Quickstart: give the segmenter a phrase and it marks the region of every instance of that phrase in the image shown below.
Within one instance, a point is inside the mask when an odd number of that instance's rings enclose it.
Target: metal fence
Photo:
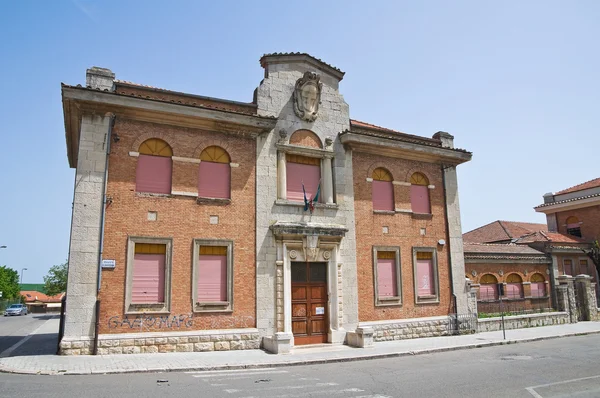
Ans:
[[[551,312],[555,311],[551,306],[550,299],[546,300],[525,300],[492,301],[478,301],[477,305],[478,315],[479,318],[485,318],[501,316],[503,314],[505,316],[530,314]]]
[[[477,329],[477,319],[475,314],[450,314],[448,321],[448,333],[452,335],[464,334],[468,334],[475,333]]]

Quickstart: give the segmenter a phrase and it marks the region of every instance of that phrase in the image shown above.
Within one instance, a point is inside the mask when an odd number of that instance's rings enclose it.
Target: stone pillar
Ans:
[[[575,295],[573,279],[571,276],[565,275],[557,277],[559,284],[557,292],[558,294],[559,311],[563,311],[568,312],[570,317],[570,323],[577,323],[579,318]]]
[[[333,204],[333,190],[332,169],[332,165],[331,158],[325,157],[323,160],[323,195],[324,203],[329,204]]]
[[[277,182],[277,193],[278,199],[283,199],[283,200],[287,199],[287,194],[286,189],[287,185],[286,178],[287,178],[286,171],[286,154],[280,151],[277,155],[277,173],[278,177]]]
[[[523,294],[524,298],[530,298],[531,296],[531,282],[522,282],[523,290]]]
[[[474,315],[476,319],[477,317],[478,312],[477,305],[477,295],[480,284],[472,284],[472,283],[468,278],[467,281],[467,288],[469,289],[468,298],[468,313]]]
[[[80,138],[78,153],[73,204],[69,257],[65,325],[63,341],[90,341],[94,335],[95,314],[94,309],[97,296],[98,270],[99,264],[101,220],[104,200],[104,193],[107,141],[112,120],[111,116],[85,115],[81,119]]]
[[[553,308],[558,308],[557,297],[557,290],[556,290],[559,285],[558,280],[559,273],[558,268],[558,259],[556,255],[551,255],[552,262],[548,265],[549,279],[551,288],[553,293],[551,295],[552,304]]]
[[[284,332],[284,303],[283,296],[284,292],[283,273],[283,261],[279,259],[276,263],[276,328],[277,332]]]
[[[592,286],[591,277],[587,275],[579,275],[574,278],[578,297],[576,297],[578,306],[582,319],[582,320],[589,321],[596,320],[598,315],[597,303],[596,302],[595,291]]]

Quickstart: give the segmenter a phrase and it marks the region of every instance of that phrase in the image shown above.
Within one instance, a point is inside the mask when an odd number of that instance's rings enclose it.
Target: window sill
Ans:
[[[373,214],[393,215],[395,215],[396,212],[392,210],[373,210]]]
[[[276,205],[285,206],[300,207],[304,207],[304,202],[296,201],[291,201],[283,199],[277,199],[275,202]],[[340,208],[338,205],[334,203],[330,204],[320,203],[315,203],[314,206],[315,208],[330,209],[336,210]]]
[[[418,219],[431,220],[432,218],[432,214],[430,213],[418,213],[412,212],[411,214],[413,219]]]
[[[172,195],[168,193],[158,193],[142,192],[138,192],[136,191],[135,193],[137,197],[143,197],[168,198],[172,197]]]
[[[212,205],[223,206],[230,205],[231,203],[231,199],[227,198],[213,198],[201,197],[197,197],[196,201],[198,205],[199,204]]]
[[[199,303],[195,303],[194,312],[198,313],[213,312],[218,312],[229,313],[233,312],[233,311],[229,302],[203,302]]]
[[[392,296],[394,297],[389,296],[391,297],[381,297],[377,299],[376,305],[377,307],[388,306],[398,306],[402,305],[401,297],[397,296]]]
[[[525,298],[524,297],[520,297],[518,298],[503,298],[503,301],[508,301],[506,302],[510,301],[512,302],[521,301],[525,301]]]
[[[137,304],[129,304],[129,305],[125,313],[126,315],[151,314],[170,314],[170,311],[166,303],[147,304],[143,304],[139,303]]]
[[[527,297],[528,299],[535,300],[547,300],[551,297],[549,296],[530,296],[532,297]]]
[[[427,296],[417,296],[416,300],[416,304],[439,304],[439,297],[435,295],[429,295]]]

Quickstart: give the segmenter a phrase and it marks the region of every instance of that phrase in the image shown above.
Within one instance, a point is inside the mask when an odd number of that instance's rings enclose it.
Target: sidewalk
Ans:
[[[289,355],[275,355],[259,350],[208,352],[196,353],[140,354],[89,356],[61,356],[45,355],[9,357],[0,359],[0,371],[5,372],[29,374],[99,374],[178,371],[206,371],[220,369],[241,369],[340,362],[402,356],[499,345],[589,334],[600,333],[600,322],[581,322],[574,324],[511,330],[506,330],[506,340],[503,340],[502,331],[489,332],[469,335],[436,337],[376,343],[373,348],[354,348],[346,346],[324,346],[305,348],[297,348]]]

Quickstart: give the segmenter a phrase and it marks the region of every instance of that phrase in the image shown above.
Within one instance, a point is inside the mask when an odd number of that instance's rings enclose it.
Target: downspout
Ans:
[[[99,326],[100,304],[98,297],[101,285],[102,266],[103,248],[104,239],[105,219],[106,208],[108,203],[106,193],[107,189],[109,157],[111,148],[112,129],[113,129],[115,118],[114,113],[110,118],[107,135],[106,136],[106,154],[105,161],[104,182],[102,194],[103,201],[102,206],[100,224],[100,233],[99,240],[100,244],[98,256],[98,262],[97,293],[97,298],[95,306],[95,325],[94,340],[93,355],[97,355],[98,342]]]
[[[445,175],[445,167],[442,163],[442,178],[444,199],[445,207],[444,205],[446,234],[447,244],[449,273],[450,279],[451,292],[453,300],[453,309],[456,316],[456,328],[458,324],[457,297],[454,290],[451,252],[449,230],[448,205],[447,198],[446,180]],[[458,330],[458,328],[455,329]]]

